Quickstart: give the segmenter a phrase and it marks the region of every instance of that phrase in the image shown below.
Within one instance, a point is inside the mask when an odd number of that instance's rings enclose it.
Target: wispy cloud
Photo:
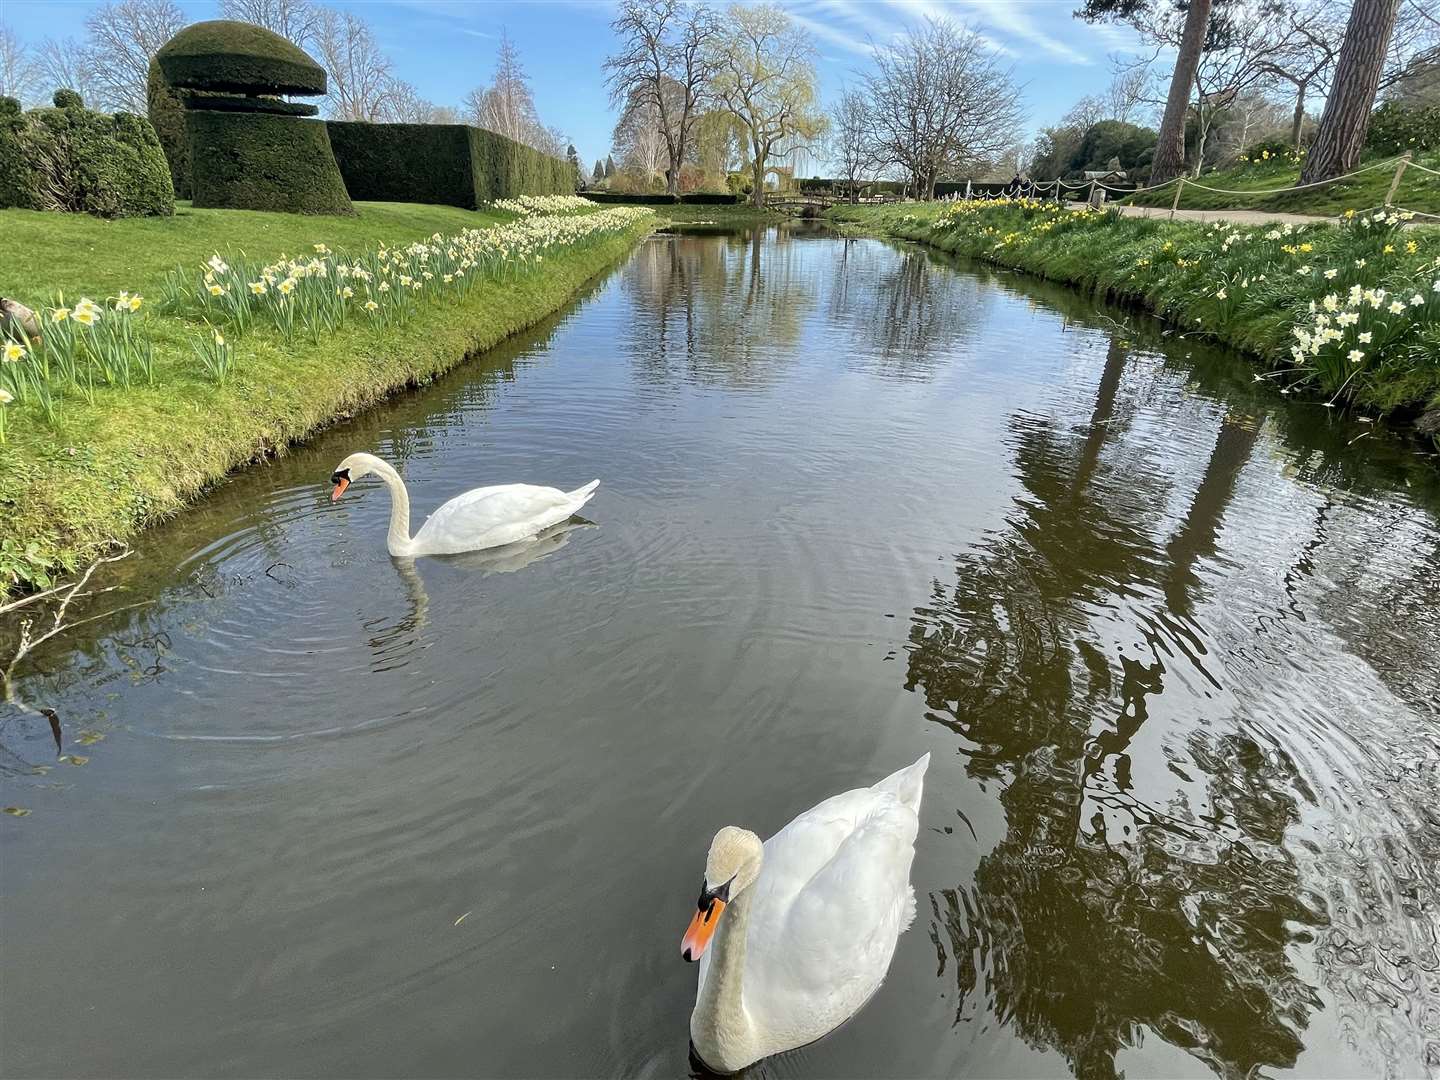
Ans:
[[[1094,64],[1093,57],[1043,31],[1036,23],[1033,13],[1036,9],[1053,11],[1053,6],[1025,4],[1014,0],[885,0],[890,7],[914,17],[945,18],[953,21],[978,23],[982,31],[987,28],[999,34],[1038,47],[1056,58],[1078,65]],[[1014,49],[1000,45],[1009,56],[1018,55]],[[999,44],[993,35],[987,35],[992,42]]]

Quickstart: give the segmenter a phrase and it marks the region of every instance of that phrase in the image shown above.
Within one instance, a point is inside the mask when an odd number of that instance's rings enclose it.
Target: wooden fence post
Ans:
[[[1179,205],[1185,181],[1185,179],[1182,175],[1177,181],[1175,197],[1173,198],[1170,214],[1170,220],[1173,220]]]
[[[1405,170],[1412,158],[1412,152],[1406,151],[1401,157],[1397,165],[1395,174],[1384,202],[1384,206],[1388,207],[1392,205]]]

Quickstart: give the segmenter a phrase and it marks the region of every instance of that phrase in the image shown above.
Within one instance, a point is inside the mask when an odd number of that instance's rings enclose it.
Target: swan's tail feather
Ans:
[[[901,912],[899,929],[902,933],[911,926],[916,916],[917,910],[915,895],[913,886],[907,883]]]
[[[913,764],[890,775],[873,785],[873,790],[892,792],[900,802],[918,814],[923,792],[923,779],[929,763],[930,756],[927,752]]]
[[[577,500],[581,506],[590,499],[598,488],[600,484],[600,480],[596,479],[583,486],[567,493],[568,498]]]

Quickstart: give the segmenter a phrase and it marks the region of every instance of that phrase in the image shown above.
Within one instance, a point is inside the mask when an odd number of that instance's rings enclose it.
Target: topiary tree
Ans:
[[[170,169],[175,197],[188,200],[192,196],[189,143],[186,131],[185,109],[180,95],[166,80],[157,60],[152,58],[149,67],[147,81],[147,114],[159,140]]]
[[[603,180],[605,176],[604,163],[597,159],[594,165],[592,176],[593,182],[599,182]]]
[[[326,72],[298,46],[266,28],[229,20],[215,20],[186,26],[159,50],[155,58],[164,81],[177,90],[185,108],[190,177],[195,205],[320,214],[354,214],[324,123],[308,119],[318,111],[315,106],[282,101],[279,95],[322,96],[327,88]]]
[[[174,196],[169,170],[154,129],[146,119],[126,113],[108,115],[85,109],[79,95],[67,89],[55,93],[56,106],[22,113],[12,98],[0,102],[0,206],[67,212],[85,212],[105,217],[173,214]]]

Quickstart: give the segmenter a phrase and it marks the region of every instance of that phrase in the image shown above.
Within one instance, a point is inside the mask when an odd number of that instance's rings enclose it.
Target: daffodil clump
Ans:
[[[1411,214],[1383,209],[1346,215],[1339,224],[1202,224],[1123,216],[1115,211],[1030,199],[997,199],[841,212],[839,216],[874,220],[897,235],[1141,303],[1190,331],[1205,333],[1259,355],[1268,368],[1255,377],[1275,382],[1285,394],[1309,390],[1330,405],[1353,402],[1384,411],[1440,403],[1440,230],[1409,227]]]
[[[513,198],[497,200],[491,204],[496,209],[516,214],[523,217],[538,216],[550,216],[590,212],[595,209],[596,204],[582,197],[573,195],[522,195]]]
[[[360,253],[338,252],[319,242],[308,255],[262,262],[239,255],[213,255],[198,271],[176,270],[166,279],[162,310],[205,322],[207,329],[196,343],[197,355],[210,356],[217,346],[209,335],[216,327],[235,337],[249,332],[257,323],[276,331],[287,344],[301,333],[313,343],[343,328],[350,319],[363,319],[383,328],[405,325],[422,304],[461,300],[478,280],[512,282],[540,271],[547,256],[576,249],[625,232],[652,212],[642,208],[616,207],[576,216],[535,213],[506,224],[447,235],[438,234],[403,247],[380,246]],[[219,381],[230,367],[211,358],[201,365]],[[535,197],[532,202],[567,198]]]
[[[96,390],[102,386],[127,387],[137,382],[152,383],[154,376],[154,348],[137,327],[138,315],[145,303],[142,296],[123,291],[117,296],[107,298],[103,304],[84,296],[71,307],[61,297],[40,310],[41,332],[34,340],[17,328],[18,337],[0,340],[0,389],[5,395],[0,405],[32,405],[53,423],[59,396],[68,389],[93,402]]]

